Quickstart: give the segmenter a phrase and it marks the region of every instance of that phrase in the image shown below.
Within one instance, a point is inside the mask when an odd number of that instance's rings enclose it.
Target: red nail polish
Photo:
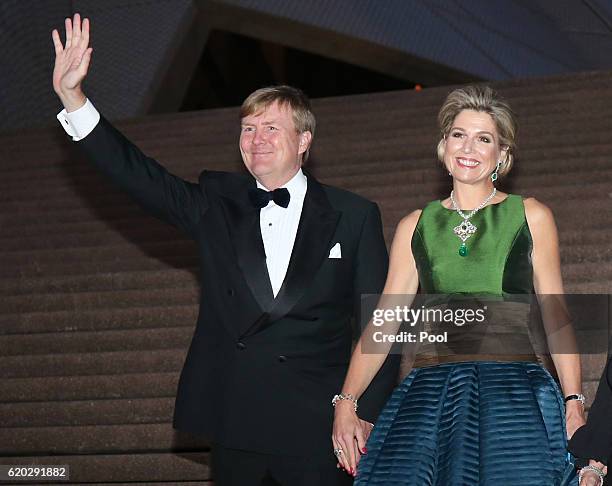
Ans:
[[[363,447],[362,452],[363,454],[367,454],[367,448],[365,447]]]

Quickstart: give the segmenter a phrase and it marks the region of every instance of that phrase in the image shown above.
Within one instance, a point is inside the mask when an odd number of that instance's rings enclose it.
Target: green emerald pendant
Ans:
[[[460,256],[464,257],[468,255],[468,249],[465,243],[466,242],[463,242],[460,247],[458,252]]]

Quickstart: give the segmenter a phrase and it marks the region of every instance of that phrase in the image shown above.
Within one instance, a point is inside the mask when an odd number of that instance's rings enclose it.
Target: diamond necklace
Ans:
[[[496,188],[494,188],[490,195],[474,209],[466,215],[458,206],[454,196],[454,191],[451,191],[450,197],[452,205],[452,209],[458,213],[463,218],[463,222],[453,228],[454,233],[457,235],[462,242],[459,248],[459,255],[463,257],[467,256],[468,250],[465,241],[477,232],[477,227],[468,220],[472,217],[488,203],[496,194]]]

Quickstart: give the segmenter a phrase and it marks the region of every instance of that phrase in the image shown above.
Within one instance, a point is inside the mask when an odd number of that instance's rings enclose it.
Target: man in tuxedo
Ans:
[[[286,86],[267,88],[251,93],[241,108],[240,151],[248,174],[203,171],[195,184],[175,176],[144,154],[102,117],[80,89],[92,55],[89,45],[89,21],[76,15],[66,21],[66,46],[62,45],[57,30],[52,34],[56,52],[54,88],[65,108],[57,118],[90,160],[151,213],[182,229],[197,242],[201,265],[201,296],[199,317],[179,383],[174,420],[175,428],[211,438],[213,445],[213,473],[216,485],[341,485],[352,478],[336,468],[331,444],[332,396],[340,391],[351,353],[352,323],[361,294],[381,292],[387,272],[387,257],[377,205],[354,194],[321,184],[302,170],[315,130],[315,120],[306,97],[299,90]],[[398,358],[390,357],[371,387],[360,400],[360,416],[373,422],[395,383]]]

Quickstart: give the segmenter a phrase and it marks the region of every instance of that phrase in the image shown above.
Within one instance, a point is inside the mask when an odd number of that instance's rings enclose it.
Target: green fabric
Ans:
[[[503,202],[487,206],[474,215],[470,220],[478,229],[466,242],[468,250],[467,256],[459,256],[461,241],[453,232],[453,228],[464,220],[455,211],[445,208],[440,201],[433,201],[424,208],[416,227],[412,240],[412,249],[419,275],[421,291],[431,294],[475,294],[503,296],[507,294],[532,293],[533,283],[531,262],[532,240],[526,219],[522,197],[517,195],[509,195]]]

